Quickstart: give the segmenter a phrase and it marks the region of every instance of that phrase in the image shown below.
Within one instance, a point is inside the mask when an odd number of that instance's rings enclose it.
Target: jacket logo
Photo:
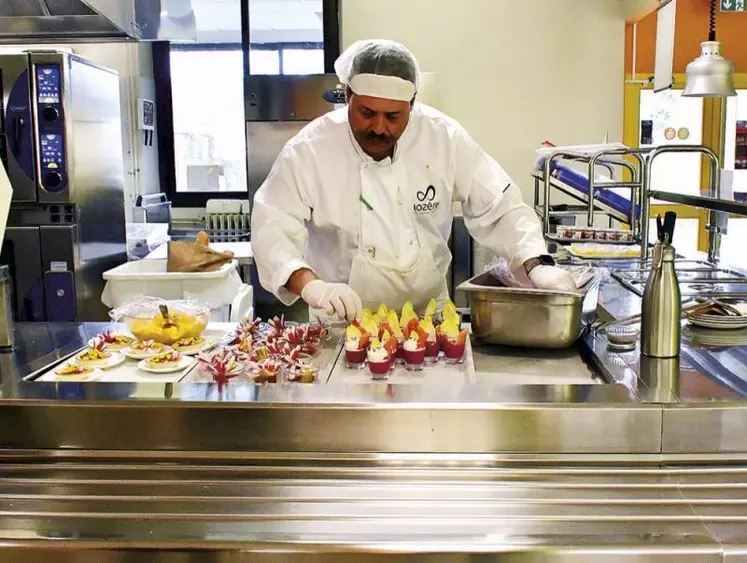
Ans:
[[[435,198],[435,188],[431,185],[424,191],[418,191],[416,195],[418,200],[421,202],[427,201],[430,202]]]
[[[438,208],[441,202],[437,201],[434,201],[436,197],[436,190],[433,185],[429,185],[425,190],[417,191],[416,196],[417,201],[413,205],[414,212],[419,215],[432,215]]]

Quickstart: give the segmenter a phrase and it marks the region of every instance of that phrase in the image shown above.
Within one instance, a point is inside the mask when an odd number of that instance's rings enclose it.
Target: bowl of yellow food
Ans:
[[[128,329],[139,341],[153,341],[170,346],[179,341],[187,339],[199,339],[207,326],[210,314],[209,306],[195,301],[168,301],[151,298],[147,298],[128,304],[112,312],[112,317],[116,320],[125,323]]]

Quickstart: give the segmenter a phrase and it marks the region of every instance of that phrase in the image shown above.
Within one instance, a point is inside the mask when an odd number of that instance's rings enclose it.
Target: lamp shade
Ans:
[[[701,44],[702,52],[700,56],[688,64],[686,68],[686,85],[682,95],[689,97],[719,97],[736,96],[736,91],[734,85],[734,64],[720,56],[720,43],[716,41],[706,41]]]

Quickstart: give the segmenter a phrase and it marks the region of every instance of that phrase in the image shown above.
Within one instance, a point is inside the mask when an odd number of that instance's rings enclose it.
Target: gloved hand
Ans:
[[[535,288],[570,292],[578,292],[573,277],[567,270],[553,266],[538,265],[531,269],[528,275]]]
[[[306,284],[302,290],[301,297],[311,308],[321,310],[326,314],[341,320],[353,321],[361,315],[363,307],[360,297],[349,285],[341,283],[329,283],[317,279]]]

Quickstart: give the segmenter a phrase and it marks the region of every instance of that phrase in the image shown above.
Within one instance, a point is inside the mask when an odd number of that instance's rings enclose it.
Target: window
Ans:
[[[683,144],[703,144],[703,102],[701,98],[687,98],[681,96],[682,90],[673,89],[655,93],[651,90],[643,90],[640,94],[641,147]],[[651,181],[652,189],[692,195],[700,195],[701,155],[665,154],[658,157],[653,166]]]
[[[727,98],[724,165],[725,169],[734,170],[733,192],[745,195],[736,196],[740,199],[747,199],[747,89],[738,89],[736,98]]]
[[[688,144],[703,144],[704,140],[712,138],[715,125],[707,117],[702,99],[681,97],[686,76],[675,74],[673,89],[657,93],[652,92],[652,77],[645,75],[636,75],[636,80],[626,82],[625,89],[624,141],[627,146],[637,147]],[[665,154],[658,157],[652,169],[651,185],[653,189],[693,195],[701,194],[701,159],[699,155],[677,154]],[[675,237],[675,246],[679,252],[686,253],[696,250],[703,251],[707,249],[707,235],[705,229],[708,217],[707,212],[697,208],[653,200],[650,211],[650,219],[669,210],[678,213],[678,225]],[[656,230],[649,228],[649,237]]]
[[[246,193],[246,144],[243,115],[243,71],[242,52],[240,47],[207,49],[182,49],[172,45],[170,53],[174,145],[174,158],[177,192],[221,192]]]
[[[324,59],[325,55],[322,43],[274,44],[252,44],[250,45],[249,62],[249,71],[251,75],[308,75],[324,73]]]
[[[247,73],[263,75],[295,75],[322,74],[329,70],[339,53],[338,0],[192,0],[196,40],[188,43],[153,42],[154,75],[156,83],[157,123],[162,189],[176,207],[202,207],[209,198],[247,198],[247,169],[244,78]]]

